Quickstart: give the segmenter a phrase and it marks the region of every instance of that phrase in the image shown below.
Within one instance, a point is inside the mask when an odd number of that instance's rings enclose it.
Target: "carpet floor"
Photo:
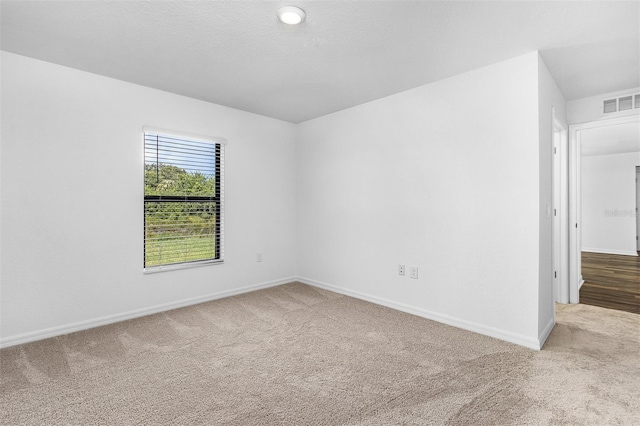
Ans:
[[[543,350],[539,352],[341,295],[294,283],[0,350],[0,425],[447,425],[614,425],[636,425],[640,423],[640,315],[584,305],[557,305],[557,323]]]

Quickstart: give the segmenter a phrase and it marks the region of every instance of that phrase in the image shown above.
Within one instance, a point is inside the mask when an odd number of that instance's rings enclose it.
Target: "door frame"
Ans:
[[[580,288],[584,282],[581,272],[581,243],[582,245],[581,216],[582,211],[581,204],[581,167],[580,154],[581,132],[586,130],[632,123],[640,123],[640,114],[630,115],[577,124],[569,126],[570,139],[569,144],[569,230],[570,237],[569,250],[569,278],[568,285],[569,303],[579,303],[579,292]]]
[[[636,211],[635,209],[636,217],[636,250],[640,253],[640,164],[636,168]]]
[[[569,303],[569,287],[568,283],[569,277],[569,233],[568,228],[569,218],[568,209],[568,127],[557,116],[554,108],[552,108],[553,148],[553,222],[552,226],[553,232],[552,242],[554,297],[554,301],[560,303]]]

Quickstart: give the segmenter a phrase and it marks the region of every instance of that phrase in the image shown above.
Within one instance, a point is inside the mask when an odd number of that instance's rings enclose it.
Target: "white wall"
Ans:
[[[554,104],[562,113],[562,98],[536,52],[294,126],[287,123],[3,52],[2,57],[1,262],[0,343],[11,344],[244,290],[249,286],[287,282],[297,274],[306,281],[530,347],[540,347],[549,315],[546,305],[550,244],[546,204],[550,199],[550,164],[546,112]],[[142,125],[154,126],[227,138],[225,265],[146,275],[142,274]],[[397,276],[397,264],[420,267],[418,280]],[[255,263],[255,253],[264,252],[265,262]]]
[[[568,124],[575,124],[610,119],[610,118],[627,116],[632,115],[640,115],[640,109],[604,114],[602,109],[604,100],[615,98],[622,96],[636,93],[640,93],[640,87],[622,91],[609,93],[590,97],[573,100],[567,102],[567,116]]]
[[[1,203],[2,249],[0,337],[5,345],[57,333],[147,312],[154,307],[234,292],[246,286],[282,281],[295,276],[295,125],[4,52],[2,56],[2,124]],[[226,153],[225,264],[220,265],[143,275],[143,187],[142,130],[143,124],[229,139]],[[264,252],[264,263],[256,263],[256,252]]]
[[[539,56],[536,52],[299,124],[297,150],[298,270],[302,280],[532,347],[539,347],[539,314],[541,198],[538,84]],[[418,280],[397,275],[397,264],[420,267]]]
[[[555,305],[553,269],[553,253],[552,249],[553,235],[553,217],[550,213],[553,206],[553,110],[556,117],[561,123],[566,125],[566,102],[563,95],[553,79],[541,57],[539,57],[538,66],[539,146],[540,178],[540,196],[539,215],[540,219],[539,272],[539,296],[538,335],[541,342],[545,341],[555,322]],[[556,155],[560,155],[559,151]]]
[[[636,206],[635,167],[640,165],[640,152],[590,156],[581,157],[582,201],[582,251],[618,254],[637,255],[636,248],[636,225],[635,210]]]

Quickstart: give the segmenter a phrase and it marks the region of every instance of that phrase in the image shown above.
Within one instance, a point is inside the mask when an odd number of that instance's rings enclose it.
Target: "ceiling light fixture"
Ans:
[[[286,24],[291,25],[296,25],[302,23],[305,19],[306,15],[304,11],[298,7],[292,6],[285,6],[278,9],[278,13],[277,13],[279,20]]]

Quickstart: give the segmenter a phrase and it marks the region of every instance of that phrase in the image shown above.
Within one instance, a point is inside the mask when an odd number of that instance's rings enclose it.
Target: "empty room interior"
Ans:
[[[0,0],[0,70],[0,425],[396,425],[448,425],[637,424],[640,417],[640,218],[640,1],[14,1]]]

